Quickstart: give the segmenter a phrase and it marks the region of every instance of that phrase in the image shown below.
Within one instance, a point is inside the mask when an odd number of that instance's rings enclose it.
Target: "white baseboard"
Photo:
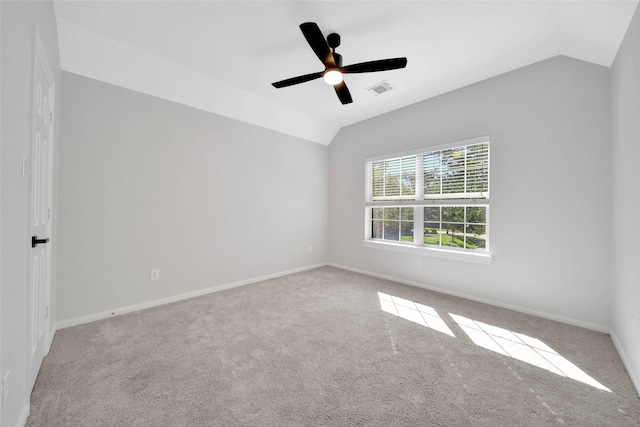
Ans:
[[[606,333],[610,333],[610,328],[605,326],[582,321],[522,307],[504,303],[459,292],[452,291],[447,289],[428,285],[422,283],[390,276],[368,271],[329,262],[327,265],[366,275],[417,287],[437,292],[462,298],[495,306],[527,314],[572,325],[577,326],[596,331]]]
[[[614,330],[610,330],[609,335],[610,335],[618,353],[635,388],[639,397],[640,395],[640,379],[636,373],[633,369],[633,365],[631,364],[631,360],[626,353]]]
[[[56,331],[57,331],[55,323],[54,323],[49,331],[49,333],[45,342],[45,346],[44,353],[45,357],[49,354],[55,335]]]
[[[24,427],[26,424],[28,417],[30,413],[30,402],[31,401],[27,400],[27,404],[24,406],[20,416],[17,423],[17,427]]]
[[[287,275],[325,266],[328,264],[326,262],[284,271],[231,283],[216,286],[200,290],[159,299],[129,306],[117,308],[102,312],[61,321],[56,323],[56,330],[83,324],[145,309],[200,296],[220,291],[247,285]]]

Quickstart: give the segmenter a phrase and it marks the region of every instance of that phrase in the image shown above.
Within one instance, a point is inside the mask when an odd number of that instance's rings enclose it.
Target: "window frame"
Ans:
[[[365,160],[365,195],[364,206],[365,216],[363,245],[366,247],[427,256],[484,264],[490,264],[492,259],[489,245],[490,227],[490,154],[491,140],[489,136],[486,136],[425,147],[418,149],[369,158]],[[456,198],[446,194],[434,195],[424,194],[424,171],[422,163],[421,154],[478,144],[487,143],[487,158],[489,175],[488,182],[488,190],[483,198],[469,199]],[[486,207],[485,229],[486,245],[483,251],[449,246],[424,244],[424,207],[431,206]],[[422,195],[402,196],[391,196],[391,200],[384,200],[383,196],[374,201],[372,195],[372,184],[370,174],[370,164],[385,160],[392,160],[416,155],[416,168],[415,181],[416,191]],[[372,212],[375,207],[395,208],[414,207],[413,219],[414,223],[414,237],[412,242],[377,239],[372,238]],[[415,224],[423,224],[422,230]],[[465,180],[467,176],[465,171]]]

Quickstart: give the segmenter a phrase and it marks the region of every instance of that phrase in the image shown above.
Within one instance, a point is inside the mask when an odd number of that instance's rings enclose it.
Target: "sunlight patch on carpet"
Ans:
[[[608,388],[601,384],[543,342],[535,338],[481,322],[462,316],[449,313],[452,318],[475,344],[491,351],[525,362],[553,373],[573,379],[592,386],[598,389],[611,392]]]
[[[434,308],[405,299],[378,292],[381,309],[386,312],[418,324],[448,335],[455,338],[455,336],[452,331],[438,314]]]

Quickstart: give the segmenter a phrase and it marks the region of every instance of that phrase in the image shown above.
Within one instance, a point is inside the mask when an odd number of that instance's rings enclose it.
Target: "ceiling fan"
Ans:
[[[340,44],[340,34],[330,33],[326,40],[317,24],[312,22],[306,22],[299,26],[309,45],[325,67],[325,71],[303,75],[272,83],[275,88],[282,88],[310,81],[323,77],[326,83],[333,85],[337,95],[342,104],[348,104],[353,102],[351,95],[343,79],[343,74],[375,72],[404,68],[408,62],[406,57],[369,61],[342,67],[342,56],[334,51]]]

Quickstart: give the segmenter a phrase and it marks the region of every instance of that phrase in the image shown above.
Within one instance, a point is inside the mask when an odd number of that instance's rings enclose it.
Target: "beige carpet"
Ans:
[[[540,426],[640,426],[640,401],[608,335],[535,317],[329,267],[318,269],[58,331],[35,385],[28,426]]]

